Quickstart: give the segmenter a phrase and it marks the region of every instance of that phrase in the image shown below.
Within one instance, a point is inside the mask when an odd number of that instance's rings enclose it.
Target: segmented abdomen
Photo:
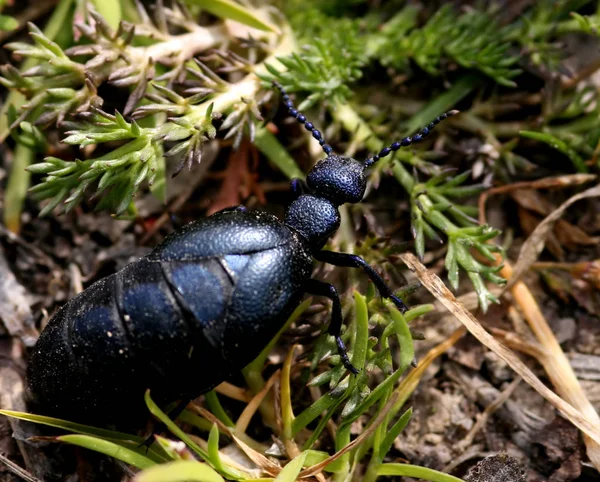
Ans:
[[[215,365],[211,360],[222,360],[219,334],[224,329],[222,319],[232,296],[234,281],[217,258],[188,262],[156,262],[143,258],[113,275],[98,281],[61,308],[41,335],[30,360],[28,371],[29,387],[36,401],[54,414],[64,416],[71,420],[95,418],[102,422],[103,415],[137,413],[131,408],[139,407],[140,416],[144,418],[148,415],[143,405],[144,388],[150,387],[154,398],[158,403],[198,395],[198,378],[205,391],[221,381],[231,370],[222,363]]]

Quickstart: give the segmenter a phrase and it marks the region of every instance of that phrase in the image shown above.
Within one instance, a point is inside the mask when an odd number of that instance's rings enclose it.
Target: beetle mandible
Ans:
[[[289,206],[283,222],[271,214],[258,211],[251,212],[242,207],[230,208],[189,224],[169,236],[148,255],[128,265],[118,272],[98,281],[64,305],[49,322],[33,350],[28,367],[28,387],[36,406],[48,413],[73,420],[105,424],[136,425],[144,414],[143,395],[148,387],[157,403],[181,402],[170,416],[176,416],[190,400],[210,390],[253,360],[282,326],[305,294],[327,297],[332,301],[332,314],[328,330],[335,338],[342,362],[349,371],[358,373],[351,364],[341,337],[342,313],[339,296],[334,286],[311,277],[314,260],[342,267],[362,268],[384,298],[389,298],[403,313],[407,308],[378,273],[359,256],[323,250],[324,245],[340,226],[339,205],[359,202],[364,197],[367,181],[366,169],[392,152],[422,140],[438,122],[458,112],[453,110],[440,116],[414,136],[393,143],[365,161],[335,155],[319,131],[297,110],[281,85],[274,81],[290,114],[303,125],[321,145],[326,157],[314,166],[305,181],[293,180],[291,186],[294,199]]]

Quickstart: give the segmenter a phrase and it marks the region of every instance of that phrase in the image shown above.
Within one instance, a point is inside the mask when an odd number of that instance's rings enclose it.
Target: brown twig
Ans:
[[[583,397],[591,409],[581,410],[583,403],[581,398],[568,398],[578,407],[576,408],[545,386],[533,372],[511,351],[502,345],[489,334],[471,313],[460,304],[438,276],[429,272],[423,264],[411,253],[406,253],[400,256],[405,264],[414,271],[425,287],[451,312],[457,317],[478,340],[502,359],[534,389],[556,408],[585,434],[587,443],[592,443],[596,446],[600,446],[600,423],[595,422],[598,417],[595,411],[587,399]],[[526,295],[521,292],[521,285],[529,294],[529,306],[535,306],[539,310],[535,301],[524,285],[520,281],[511,290],[519,290],[518,294],[512,293],[515,298]],[[554,378],[566,368],[561,364],[555,366]],[[581,391],[579,384],[567,361],[568,370],[573,374],[574,384]],[[596,455],[588,446],[588,455],[591,451],[590,459],[593,463]],[[551,332],[548,327],[551,336],[558,345]],[[508,263],[503,269],[507,270]],[[569,380],[570,387],[573,380]],[[593,418],[589,418],[593,413]]]
[[[553,177],[549,177],[532,181],[519,182],[491,188],[481,194],[478,201],[479,220],[481,224],[486,224],[486,202],[489,197],[496,194],[506,193],[522,189],[554,189],[591,182],[598,177],[593,174],[573,174]]]
[[[0,463],[4,464],[10,472],[16,475],[22,479],[28,482],[42,482],[41,480],[35,477],[12,461],[0,453]]]
[[[485,409],[478,417],[477,421],[463,439],[457,444],[460,451],[462,452],[465,448],[470,446],[478,432],[484,427],[491,415],[503,405],[512,395],[522,380],[519,376],[511,382],[505,390],[501,392],[499,396],[489,405]]]

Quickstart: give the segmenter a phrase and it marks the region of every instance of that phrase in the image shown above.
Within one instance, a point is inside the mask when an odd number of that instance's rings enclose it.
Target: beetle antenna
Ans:
[[[314,126],[311,122],[307,121],[306,116],[296,109],[288,94],[280,83],[276,81],[273,81],[273,86],[279,90],[282,96],[282,100],[284,104],[288,109],[289,114],[296,119],[299,123],[303,124],[306,130],[310,131],[312,135],[320,144],[325,154],[330,155],[333,151],[332,147],[326,143],[320,131],[314,127]]]
[[[452,110],[441,115],[432,121],[429,125],[425,127],[418,133],[411,137],[406,137],[398,141],[393,143],[389,146],[384,148],[376,155],[365,160],[364,163],[365,168],[369,167],[382,158],[387,156],[392,152],[399,150],[402,147],[406,147],[423,140],[439,122],[447,118],[455,115],[460,112],[457,110]]]

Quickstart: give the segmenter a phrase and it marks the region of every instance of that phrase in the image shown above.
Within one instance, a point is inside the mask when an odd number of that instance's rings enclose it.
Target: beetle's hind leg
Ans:
[[[332,316],[328,331],[335,338],[338,349],[343,365],[351,372],[355,374],[359,373],[358,369],[352,365],[349,359],[346,347],[341,337],[342,315],[341,303],[336,289],[333,285],[314,279],[309,279],[305,288],[306,293],[313,295],[327,297],[333,302],[332,311]]]
[[[344,267],[362,268],[370,279],[375,285],[382,297],[390,299],[401,312],[405,313],[408,309],[405,303],[398,297],[394,295],[391,289],[380,275],[362,258],[356,255],[322,250],[314,254],[315,259],[335,266]]]

